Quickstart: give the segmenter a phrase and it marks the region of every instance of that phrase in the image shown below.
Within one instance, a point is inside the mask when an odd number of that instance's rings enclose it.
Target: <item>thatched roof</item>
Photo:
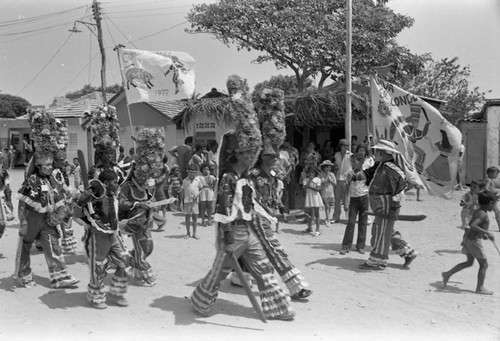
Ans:
[[[343,126],[345,122],[346,102],[345,89],[335,84],[321,89],[301,93],[293,95],[286,96],[285,103],[288,118],[293,120],[294,124],[304,125],[312,127],[319,126]],[[361,92],[357,92],[353,86],[352,107],[352,117],[357,120],[364,119],[369,111],[369,100],[367,95]]]
[[[285,96],[285,108],[288,121],[298,125],[304,125],[312,127],[319,126],[343,126],[345,121],[345,89],[340,85],[335,84],[318,90],[308,91],[297,94]],[[189,100],[184,110],[178,114],[174,120],[178,124],[187,127],[190,122],[196,122],[196,117],[205,114],[209,119],[213,119],[219,124],[227,126],[233,124],[231,101],[229,97],[213,97],[207,96],[199,99]],[[369,104],[368,95],[356,90],[356,88],[353,84],[353,95],[352,99],[353,113],[353,119],[364,119],[369,109]]]

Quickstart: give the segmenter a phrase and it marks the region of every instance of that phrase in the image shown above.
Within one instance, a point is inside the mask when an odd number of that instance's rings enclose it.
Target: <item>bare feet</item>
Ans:
[[[443,288],[447,288],[446,287],[450,277],[447,273],[448,272],[442,272],[442,276]]]
[[[197,235],[193,235],[192,238],[198,240],[200,239]]]
[[[480,288],[476,289],[476,291],[477,294],[486,295],[493,295],[494,292],[490,290],[488,290],[484,288]]]
[[[192,236],[190,234],[186,234],[184,237],[184,239],[188,239]]]

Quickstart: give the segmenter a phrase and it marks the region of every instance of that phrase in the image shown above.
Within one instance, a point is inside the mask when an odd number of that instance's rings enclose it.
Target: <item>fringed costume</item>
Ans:
[[[267,256],[256,230],[260,227],[259,216],[263,215],[270,219],[274,219],[255,201],[255,192],[245,175],[250,166],[248,159],[255,160],[258,155],[262,142],[257,120],[248,95],[248,88],[245,81],[236,76],[231,76],[228,82],[228,89],[232,97],[236,121],[236,132],[231,132],[224,134],[220,149],[219,160],[221,178],[217,198],[216,212],[214,219],[218,224],[217,253],[212,268],[196,288],[191,296],[191,303],[196,313],[202,315],[207,316],[217,297],[221,281],[228,275],[232,268],[231,259],[227,253],[230,252],[242,261],[256,281],[260,294],[262,310],[267,318],[293,320],[294,313],[290,304],[290,298],[280,287],[273,274],[274,268]],[[239,174],[236,169],[240,170]]]

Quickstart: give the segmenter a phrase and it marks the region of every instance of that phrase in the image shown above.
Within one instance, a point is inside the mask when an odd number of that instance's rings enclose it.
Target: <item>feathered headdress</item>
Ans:
[[[54,116],[40,109],[28,111],[29,117],[29,122],[31,127],[35,150],[34,158],[35,164],[41,164],[52,161],[57,150],[57,140],[56,133],[57,129],[56,120]]]
[[[55,133],[56,139],[56,147],[54,156],[54,160],[62,161],[66,159],[66,149],[69,141],[68,132],[68,124],[66,120],[60,119],[56,119],[56,129]]]
[[[163,168],[163,158],[165,145],[164,141],[165,137],[164,129],[144,128],[139,134],[136,140],[137,144],[135,163],[135,172],[143,172],[147,174],[147,177],[157,178],[161,175]]]
[[[90,120],[93,134],[94,134],[94,146],[96,150],[96,158],[95,163],[97,167],[103,167],[107,168],[111,167],[114,162],[117,148],[119,144],[119,124],[115,107],[111,106],[104,107],[100,106],[93,109],[91,112],[86,114],[87,117],[90,116]]]
[[[279,148],[284,143],[286,135],[284,104],[284,92],[279,89],[262,89],[257,95],[255,105],[257,111],[259,115],[259,119],[261,126],[264,148],[264,154],[279,154]]]

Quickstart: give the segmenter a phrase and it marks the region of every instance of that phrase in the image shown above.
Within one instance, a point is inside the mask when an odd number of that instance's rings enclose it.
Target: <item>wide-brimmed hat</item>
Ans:
[[[394,142],[388,140],[382,139],[380,139],[376,142],[378,143],[370,148],[374,149],[383,150],[390,153],[399,153]]]
[[[321,168],[325,166],[328,166],[333,167],[334,165],[330,160],[326,160],[324,161],[320,164],[320,166]]]

